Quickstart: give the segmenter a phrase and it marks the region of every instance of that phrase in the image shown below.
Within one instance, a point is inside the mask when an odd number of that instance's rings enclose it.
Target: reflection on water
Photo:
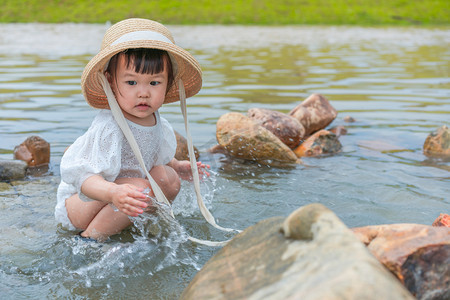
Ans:
[[[173,32],[179,43],[190,50],[199,60],[204,70],[204,87],[198,95],[187,102],[194,142],[201,153],[201,160],[212,166],[212,176],[202,184],[202,193],[208,206],[220,225],[242,229],[273,216],[286,215],[302,205],[319,202],[329,207],[349,226],[407,222],[429,224],[442,212],[450,212],[450,166],[448,161],[428,159],[422,153],[423,142],[429,133],[442,125],[450,126],[450,31],[441,29],[305,27],[174,27]],[[79,85],[81,72],[98,47],[105,25],[53,25],[37,31],[38,25],[3,24],[0,33],[0,159],[11,159],[14,147],[31,135],[39,135],[51,144],[51,165],[46,175],[32,174],[27,180],[0,184],[0,290],[6,299],[37,298],[104,298],[119,297],[176,299],[198,270],[218,249],[198,246],[186,241],[185,233],[202,239],[221,240],[233,237],[208,226],[197,210],[192,186],[185,182],[174,208],[178,223],[168,223],[150,216],[137,221],[139,225],[103,244],[84,242],[55,224],[53,216],[59,173],[59,162],[65,148],[87,129],[95,113],[82,98]],[[244,113],[250,108],[259,107],[288,112],[311,93],[322,93],[340,113],[331,126],[345,125],[349,133],[340,138],[344,150],[338,155],[304,159],[304,165],[287,168],[276,168],[228,159],[220,155],[207,154],[206,150],[215,144],[215,123],[222,114],[232,111]],[[179,133],[185,131],[178,104],[169,104],[161,110]],[[87,27],[93,35],[87,38],[81,33]],[[342,119],[351,115],[356,121],[348,124]],[[31,39],[13,39],[19,35],[29,35]]]

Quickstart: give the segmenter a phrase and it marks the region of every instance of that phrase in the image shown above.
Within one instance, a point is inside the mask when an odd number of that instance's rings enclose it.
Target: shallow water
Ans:
[[[450,213],[450,165],[448,161],[427,159],[421,151],[427,134],[444,125],[450,126],[450,29],[327,27],[271,27],[171,26],[172,31],[178,43],[193,53],[203,67],[204,83],[202,92],[187,101],[194,143],[201,153],[201,160],[212,166],[212,176],[202,183],[202,191],[208,206],[220,225],[243,229],[271,216],[285,216],[302,205],[318,202],[330,208],[350,227],[389,223],[415,223],[430,224],[441,213]],[[4,299],[47,298],[131,298],[176,299],[198,270],[219,249],[196,245],[186,240],[186,235],[216,240],[231,238],[233,234],[224,234],[207,225],[196,207],[192,186],[186,182],[174,206],[178,224],[147,216],[137,220],[137,226],[103,244],[83,242],[55,224],[53,216],[59,173],[59,163],[64,149],[87,129],[95,113],[82,98],[79,85],[82,68],[98,49],[106,25],[67,24],[63,25],[0,24],[0,159],[11,159],[14,147],[31,135],[39,135],[51,144],[51,163],[48,172],[30,175],[26,180],[0,184],[0,289]],[[344,150],[338,155],[304,159],[304,165],[287,168],[277,168],[229,160],[221,155],[210,155],[205,151],[215,144],[215,123],[220,116],[231,111],[245,113],[249,108],[258,107],[287,112],[312,93],[322,93],[340,113],[331,126],[345,125],[349,133],[340,138]],[[184,133],[181,113],[177,104],[169,104],[161,112],[179,132]],[[343,122],[345,116],[352,116],[357,122]]]

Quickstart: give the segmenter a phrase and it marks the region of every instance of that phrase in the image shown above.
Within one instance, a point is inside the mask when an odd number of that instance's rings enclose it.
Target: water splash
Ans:
[[[200,214],[200,211],[197,204],[195,196],[195,192],[193,184],[190,182],[183,181],[181,189],[179,194],[175,200],[173,204],[173,210],[175,215],[180,215],[183,217],[188,217]],[[208,210],[212,210],[211,204],[214,196],[217,191],[221,189],[217,185],[217,172],[208,169],[210,176],[203,176],[201,179],[200,190],[203,197],[203,200]]]

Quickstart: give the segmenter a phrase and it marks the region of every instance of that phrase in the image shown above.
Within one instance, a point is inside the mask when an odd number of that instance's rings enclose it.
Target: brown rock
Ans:
[[[277,217],[264,220],[253,226],[248,228],[236,236],[204,265],[181,295],[181,300],[192,299],[198,300],[207,299],[253,299],[276,300],[280,299],[327,300],[347,299],[382,300],[414,299],[411,295],[367,250],[335,214],[321,204],[311,204],[298,209],[287,218]]]
[[[432,226],[439,227],[443,226],[444,227],[450,227],[450,216],[447,214],[440,214],[438,218],[432,223]]]
[[[211,153],[215,153],[228,154],[226,149],[223,146],[218,144],[219,145],[215,145],[208,149],[208,152]]]
[[[307,156],[316,156],[324,154],[330,154],[339,152],[341,150],[342,146],[335,134],[329,131],[325,130],[320,130],[309,137],[299,146],[295,150],[294,148],[294,152],[298,157]]]
[[[285,144],[292,149],[299,145],[300,141],[304,137],[305,133],[305,129],[301,123],[296,119],[290,116],[280,112],[267,109],[259,108],[253,108],[248,110],[247,116],[251,119],[255,120],[261,124],[265,128],[271,132],[281,140]]]
[[[177,142],[177,145],[175,157],[178,160],[189,160],[189,154],[187,142],[186,138],[184,137],[176,131],[174,130]],[[200,159],[199,158],[199,153],[196,147],[194,145],[194,152],[196,160]]]
[[[414,224],[393,224],[391,225],[383,225],[362,227],[353,229],[354,232],[367,247],[374,256],[384,265],[407,287],[409,291],[419,299],[449,299],[450,293],[450,228],[444,227],[436,227]]]
[[[344,126],[340,125],[329,129],[329,131],[333,133],[338,137],[340,137],[342,135],[346,135],[348,131],[347,130]]]
[[[313,94],[302,102],[292,110],[289,114],[298,120],[304,126],[305,130],[305,136],[308,136],[317,131],[323,129],[327,126],[336,118],[337,114],[336,110],[329,102],[325,97],[319,94]]]
[[[447,126],[443,125],[443,126],[437,129],[436,131],[429,134],[424,143],[423,150],[424,154],[431,157],[450,157],[450,130]]]
[[[48,165],[50,158],[50,144],[43,139],[37,136],[30,136],[20,145],[15,147],[14,152],[14,158],[16,159],[25,161],[30,167],[36,167]]]
[[[257,122],[239,113],[232,112],[221,116],[217,122],[216,134],[218,143],[225,148],[228,154],[234,157],[256,161],[265,164],[269,164],[274,161],[285,163],[296,163],[298,159],[293,152],[272,133],[263,127]]]
[[[351,123],[356,121],[353,117],[349,116],[345,116],[343,120],[345,121],[343,122],[346,122]]]

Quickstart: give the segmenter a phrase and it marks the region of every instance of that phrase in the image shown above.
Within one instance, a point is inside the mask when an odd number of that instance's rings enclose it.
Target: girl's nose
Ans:
[[[146,98],[150,97],[150,87],[148,86],[144,86],[144,85],[140,87],[138,91],[138,97],[141,98]]]

